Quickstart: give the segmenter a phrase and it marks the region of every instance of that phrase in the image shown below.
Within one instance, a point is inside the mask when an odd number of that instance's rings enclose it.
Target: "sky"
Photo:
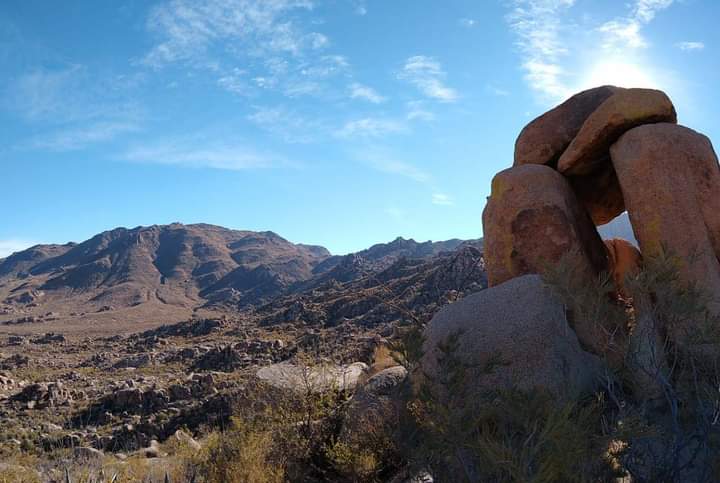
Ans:
[[[211,223],[235,229],[271,230],[294,242],[322,245],[339,255],[402,236],[420,241],[482,237],[481,217],[493,174],[511,165],[515,138],[525,124],[579,90],[603,84],[664,89],[675,102],[680,122],[720,141],[720,63],[718,23],[720,3],[715,0],[132,0],[70,0],[62,2],[2,0],[0,12],[0,257],[38,243],[79,242],[112,227],[173,223]]]

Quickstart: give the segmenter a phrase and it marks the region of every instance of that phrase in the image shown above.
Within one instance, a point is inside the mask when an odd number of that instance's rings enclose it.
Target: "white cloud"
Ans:
[[[152,144],[136,146],[129,149],[121,158],[126,161],[157,164],[174,165],[197,168],[208,168],[237,171],[260,168],[265,168],[283,162],[280,159],[260,153],[243,145],[215,143],[208,146],[196,141],[171,140]]]
[[[577,66],[585,64],[586,68],[597,70],[598,65],[620,65],[619,59],[636,70],[648,70],[634,58],[633,53],[650,45],[643,34],[643,30],[656,16],[660,11],[671,6],[675,0],[633,0],[628,6],[627,14],[593,25],[591,17],[586,16],[582,18],[583,26],[579,27],[572,15],[575,0],[512,0],[512,9],[506,18],[511,29],[518,38],[517,45],[522,57],[521,65],[525,73],[525,79],[529,86],[541,95],[543,101],[554,103],[565,98],[577,90],[580,84],[586,87],[583,72],[577,72]],[[612,72],[609,81],[623,86],[623,72]],[[594,63],[588,61],[587,48],[592,48],[592,57],[596,59]],[[635,75],[636,81],[642,76]],[[597,45],[603,50],[598,52]]]
[[[304,17],[315,8],[315,0],[167,0],[152,9],[147,22],[148,29],[156,35],[157,42],[141,60],[141,64],[158,69],[174,63],[193,69],[203,70],[215,76],[219,85],[230,92],[250,96],[254,89],[277,89],[289,97],[321,94],[328,89],[328,83],[323,83],[323,79],[345,72],[349,67],[347,59],[340,55],[325,55],[332,40],[323,33],[311,30],[307,27],[316,24]],[[252,73],[240,72],[229,63],[247,68]]]
[[[407,120],[411,121],[415,120],[424,121],[435,121],[435,116],[432,112],[427,110],[423,101],[411,101],[407,103],[407,109],[408,111],[406,115]]]
[[[455,205],[453,201],[448,195],[441,193],[432,193],[432,204],[436,205],[445,206],[450,206]]]
[[[309,143],[315,141],[319,135],[328,131],[321,122],[309,119],[283,107],[258,107],[253,114],[249,115],[247,119],[263,129],[279,137],[289,143]]]
[[[224,89],[235,94],[241,95],[245,95],[249,94],[249,86],[246,79],[247,73],[241,69],[233,68],[231,72],[220,77],[217,82]]]
[[[2,100],[3,104],[16,113],[25,121],[32,124],[38,134],[17,144],[20,149],[46,149],[60,151],[80,149],[88,145],[109,141],[122,134],[138,130],[144,117],[144,110],[133,98],[134,91],[144,80],[141,75],[99,76],[90,72],[85,66],[72,65],[61,69],[36,69],[19,76],[10,82]]]
[[[705,49],[705,44],[701,42],[693,41],[684,41],[679,43],[675,45],[681,50],[686,51],[697,51]]]
[[[377,93],[373,88],[358,83],[354,83],[349,86],[350,92],[350,97],[354,99],[363,99],[375,104],[379,104],[386,101],[386,98]]]
[[[345,138],[360,137],[382,137],[388,134],[406,133],[408,129],[404,123],[392,119],[376,118],[364,118],[357,120],[349,121],[339,130],[335,133],[339,137]]]
[[[14,253],[22,251],[27,249],[33,246],[37,245],[37,243],[24,240],[14,239],[10,239],[6,240],[0,240],[0,258],[6,258]]]
[[[64,129],[35,137],[28,143],[28,147],[53,151],[70,151],[82,149],[90,145],[110,141],[122,134],[139,131],[140,129],[139,125],[131,122],[94,122],[86,125]]]
[[[605,35],[605,40],[603,47],[607,49],[629,47],[634,49],[647,47],[648,43],[641,34],[642,25],[636,19],[623,19],[619,20],[613,20],[606,23],[599,27],[597,30]]]
[[[386,149],[376,146],[364,146],[362,150],[357,151],[354,156],[359,161],[380,172],[403,177],[418,183],[425,184],[432,182],[431,175],[412,164],[400,159]]]
[[[547,97],[556,98],[562,98],[568,94],[568,89],[563,82],[564,70],[560,63],[562,58],[568,54],[562,18],[574,4],[574,0],[514,0],[512,12],[506,17],[511,28],[518,37],[517,45],[523,57],[522,66],[526,73],[526,80],[532,88]]]
[[[657,12],[671,6],[674,2],[674,0],[637,0],[634,9],[634,14],[637,19],[645,23],[649,23],[654,19]]]
[[[468,28],[471,28],[477,25],[477,21],[473,19],[466,18],[462,18],[458,21],[461,26]]]
[[[643,27],[653,21],[657,13],[662,10],[669,8],[674,2],[674,0],[636,0],[631,7],[631,11],[629,16],[617,18],[606,23],[599,27],[598,31],[604,34],[605,39],[603,46],[606,49],[613,49],[617,51],[622,51],[627,48],[634,49],[646,48],[649,44],[642,34]]]
[[[287,15],[295,10],[311,10],[314,3],[308,0],[172,0],[153,7],[147,23],[149,29],[157,34],[161,41],[144,56],[143,63],[157,68],[175,62],[202,63],[214,49],[229,51],[242,51],[255,55],[267,52],[277,52],[297,54],[306,48],[315,48],[326,42],[327,38],[316,32],[306,33],[299,29]]]
[[[419,55],[408,58],[405,63],[402,70],[398,75],[399,79],[405,80],[413,84],[427,97],[445,102],[453,102],[457,100],[459,96],[455,90],[445,85],[444,82],[446,75],[438,61],[431,57]]]

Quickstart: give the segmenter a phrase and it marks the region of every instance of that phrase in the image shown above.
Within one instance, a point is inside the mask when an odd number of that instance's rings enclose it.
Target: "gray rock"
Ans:
[[[469,296],[442,309],[432,320],[426,329],[422,371],[442,393],[452,375],[444,363],[450,358],[464,367],[464,379],[452,395],[468,401],[476,400],[478,396],[489,391],[508,389],[530,390],[542,389],[558,396],[571,397],[592,391],[598,382],[601,364],[598,358],[582,350],[575,333],[568,324],[563,303],[549,290],[538,275],[526,275]],[[456,347],[448,352],[448,345],[454,338]]]
[[[256,374],[259,379],[277,388],[304,391],[308,390],[319,392],[332,389],[351,390],[356,387],[360,378],[369,367],[360,361],[347,366],[321,365],[314,367],[307,367],[299,366],[288,363],[279,363],[260,368]]]
[[[369,434],[374,436],[391,437],[398,424],[402,402],[400,390],[408,375],[407,370],[401,366],[388,368],[373,376],[355,394],[350,402],[340,435],[340,441],[352,447],[356,445],[362,445],[364,438]]]

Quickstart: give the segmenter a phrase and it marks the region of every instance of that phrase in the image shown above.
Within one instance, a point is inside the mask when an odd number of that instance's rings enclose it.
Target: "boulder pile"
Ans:
[[[442,309],[426,328],[422,373],[442,379],[449,345],[455,341],[455,354],[469,369],[466,389],[476,391],[504,388],[530,389],[536,387],[555,394],[588,392],[598,367],[595,355],[606,361],[613,370],[619,367],[633,343],[639,358],[652,359],[662,368],[663,354],[653,354],[647,342],[621,341],[619,354],[609,355],[607,335],[651,330],[647,340],[665,333],[675,340],[674,327],[656,328],[646,307],[654,295],[627,293],[626,276],[637,272],[645,260],[670,254],[676,263],[680,283],[710,295],[709,314],[720,315],[720,165],[709,138],[678,124],[675,108],[666,94],[658,90],[604,86],[581,92],[528,124],[517,138],[513,166],[498,173],[492,181],[491,194],[483,214],[485,259],[489,289]],[[563,260],[573,280],[592,280],[608,272],[620,297],[618,307],[634,297],[634,320],[617,330],[603,326],[603,320],[568,320],[563,302],[550,295],[540,276]],[[596,228],[609,222],[627,211],[639,248],[619,239],[603,241]],[[633,379],[645,394],[653,392],[649,384],[643,384],[639,373],[650,370],[641,360],[636,363],[640,367]]]
[[[720,196],[720,170],[717,157],[708,138],[677,123],[675,107],[664,92],[647,89],[625,89],[604,85],[578,94],[525,126],[516,142],[514,166],[496,175],[483,217],[486,262],[490,287],[529,273],[542,273],[544,268],[570,253],[575,259],[573,265],[593,276],[608,270],[619,282],[633,260],[639,261],[639,253],[621,242],[603,243],[596,229],[627,211],[641,253],[647,257],[659,255],[661,251],[670,252],[683,262],[679,269],[684,282],[698,286],[713,294],[720,294]]]

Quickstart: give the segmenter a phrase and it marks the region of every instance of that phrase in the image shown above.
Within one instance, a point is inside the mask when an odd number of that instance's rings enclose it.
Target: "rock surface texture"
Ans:
[[[583,350],[575,333],[568,324],[563,303],[555,296],[536,274],[513,279],[503,284],[472,295],[445,307],[435,316],[426,329],[422,371],[434,385],[455,377],[447,368],[456,366],[451,359],[461,361],[466,370],[461,388],[448,388],[454,391],[464,391],[462,397],[470,401],[484,392],[501,389],[544,390],[559,396],[576,396],[593,390],[599,366],[599,359]]]
[[[574,259],[574,265],[592,277],[606,268],[607,259],[601,239],[586,212],[575,196],[567,180],[559,173],[550,167],[538,165],[524,165],[514,167],[501,172],[493,179],[491,195],[483,215],[485,239],[485,254],[490,287],[528,273],[541,273],[546,265],[556,263],[565,255],[570,254]]]

